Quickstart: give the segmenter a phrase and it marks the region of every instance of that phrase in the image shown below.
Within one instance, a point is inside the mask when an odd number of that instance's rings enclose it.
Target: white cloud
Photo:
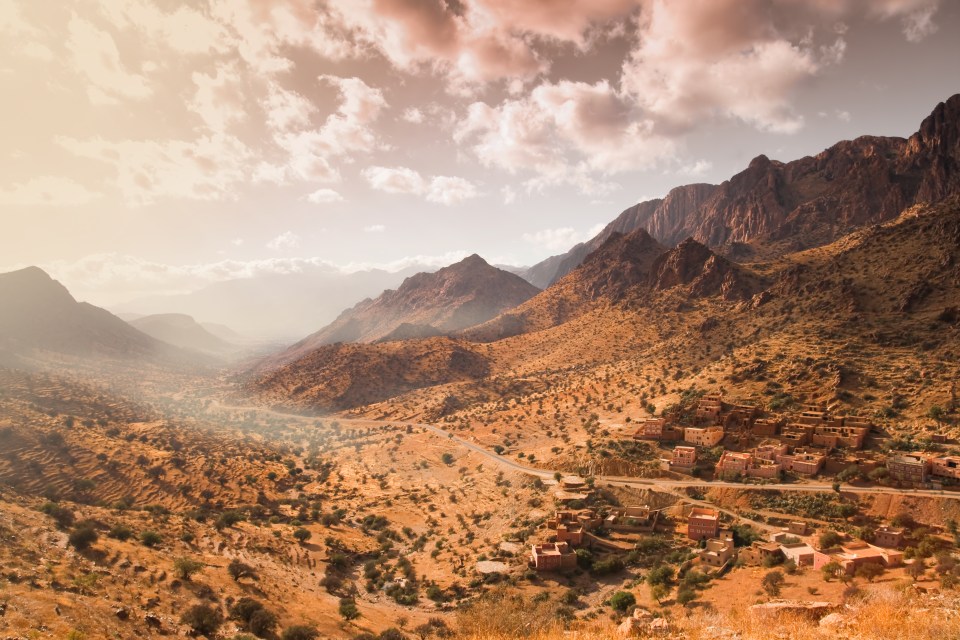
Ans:
[[[128,140],[112,142],[99,138],[80,140],[58,137],[57,142],[73,154],[113,165],[117,172],[117,185],[129,204],[137,206],[148,205],[165,198],[203,200],[209,201],[237,199],[237,193],[234,187],[244,182],[249,174],[248,165],[253,156],[253,152],[236,137],[221,134],[203,135],[195,141],[173,140]]]
[[[243,120],[247,114],[243,107],[244,101],[241,76],[237,64],[218,64],[214,76],[194,71],[191,77],[196,89],[193,100],[188,103],[188,108],[199,116],[211,131],[221,133],[227,130],[230,126]]]
[[[287,251],[299,247],[300,243],[300,239],[299,236],[290,231],[287,231],[274,238],[265,245],[267,248],[276,251]]]
[[[0,206],[21,206],[25,207],[42,206],[66,207],[86,204],[101,198],[102,194],[90,190],[83,185],[70,178],[50,176],[41,176],[16,184],[9,188],[0,188]]]
[[[682,166],[677,173],[689,176],[701,176],[707,173],[713,168],[713,164],[709,161],[705,160],[698,160],[692,163]]]
[[[381,224],[375,224],[373,225],[369,225],[364,227],[364,232],[369,233],[381,233],[386,231],[386,227]]]
[[[418,195],[429,201],[450,206],[480,196],[475,184],[463,178],[450,176],[434,176],[428,179],[415,170],[404,167],[393,167],[373,166],[363,170],[363,175],[373,189],[388,193]]]
[[[425,196],[428,201],[435,202],[446,205],[454,205],[478,197],[479,193],[475,185],[464,178],[447,176],[436,176],[431,179]]]
[[[423,177],[415,170],[403,167],[394,167],[372,166],[363,171],[364,176],[373,189],[389,193],[410,194],[423,195],[428,187]]]
[[[503,203],[506,205],[512,204],[516,201],[517,195],[516,191],[510,186],[505,186],[501,188],[501,195],[503,199]]]
[[[602,231],[604,224],[599,224],[583,232],[578,231],[571,227],[565,227],[541,230],[534,233],[524,233],[521,238],[527,243],[543,247],[554,252],[559,252],[568,250],[578,243],[584,242],[592,238]]]
[[[306,200],[315,204],[327,204],[332,203],[341,202],[345,199],[337,191],[330,189],[325,188],[314,191],[306,196]]]
[[[87,90],[90,101],[96,104],[111,104],[123,99],[141,100],[151,96],[153,92],[146,78],[142,75],[127,71],[121,60],[120,52],[113,38],[109,33],[98,28],[93,24],[74,15],[69,21],[66,47],[70,55],[70,61],[75,71],[84,76],[89,84]]]
[[[405,109],[401,116],[404,121],[411,123],[418,124],[424,122],[424,113],[419,109],[414,107],[410,107]]]

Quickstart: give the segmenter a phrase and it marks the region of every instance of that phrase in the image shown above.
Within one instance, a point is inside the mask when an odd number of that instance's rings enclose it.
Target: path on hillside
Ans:
[[[477,453],[508,469],[528,474],[544,479],[553,479],[557,471],[528,466],[500,455],[476,443],[458,436],[440,427],[431,424],[391,420],[387,421],[359,418],[344,418],[336,416],[310,417],[254,405],[234,406],[223,404],[215,400],[210,408],[241,411],[251,410],[281,417],[306,420],[329,419],[338,421],[342,424],[356,423],[368,425],[375,424],[387,424],[424,429],[446,438],[473,452]],[[729,488],[741,490],[766,490],[812,492],[833,492],[833,482],[778,483],[757,485],[723,481],[653,479],[617,476],[596,476],[595,481],[617,486],[626,486],[666,491],[680,496],[679,490],[690,487],[697,488]],[[844,484],[840,490],[844,493],[886,495],[900,495],[960,500],[960,492],[920,489],[902,489],[890,487],[861,487]],[[683,495],[684,499],[693,502],[690,497]]]

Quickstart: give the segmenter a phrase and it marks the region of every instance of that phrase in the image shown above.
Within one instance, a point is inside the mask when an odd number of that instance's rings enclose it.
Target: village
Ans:
[[[692,560],[686,565],[708,576],[721,576],[736,566],[785,567],[791,572],[810,570],[822,572],[823,580],[873,579],[888,570],[905,569],[911,576],[923,575],[931,548],[952,543],[930,535],[932,530],[904,515],[873,527],[852,528],[843,522],[826,523],[811,517],[768,518],[761,528],[700,500],[683,501],[664,509],[646,505],[608,506],[595,499],[594,479],[558,475],[554,497],[558,506],[555,514],[545,520],[540,538],[530,545],[529,566],[537,572],[569,572],[583,566],[581,548],[593,553],[627,553],[652,536],[686,547]],[[704,395],[685,419],[686,425],[673,415],[640,420],[631,438],[658,443],[664,453],[660,460],[660,471],[669,477],[692,476],[704,479],[704,487],[714,480],[755,484],[759,489],[771,483],[800,483],[824,473],[844,481],[882,484],[903,489],[917,488],[949,490],[960,478],[960,456],[894,450],[884,453],[877,445],[877,427],[870,419],[854,416],[833,416],[823,407],[805,407],[795,416],[772,416],[752,405],[726,402],[720,395]],[[946,434],[933,435],[931,442],[941,445],[948,443]],[[918,554],[917,544],[928,547]]]

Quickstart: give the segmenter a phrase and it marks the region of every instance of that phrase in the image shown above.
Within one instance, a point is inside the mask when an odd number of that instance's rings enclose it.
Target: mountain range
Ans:
[[[790,367],[774,378],[811,402],[879,408],[893,390],[911,385],[894,371],[923,364],[923,349],[956,352],[960,282],[957,227],[960,214],[960,95],[938,105],[910,139],[866,137],[836,144],[815,157],[780,164],[762,156],[721,186],[695,184],[673,190],[666,198],[627,209],[595,238],[526,271],[540,274],[549,286],[487,320],[447,332],[447,337],[424,339],[411,318],[385,312],[406,307],[411,290],[405,287],[345,313],[339,330],[368,309],[383,309],[365,321],[390,316],[409,340],[368,344],[391,330],[382,326],[361,345],[322,345],[336,339],[364,339],[363,331],[339,333],[329,328],[250,374],[247,389],[269,402],[316,411],[370,406],[375,415],[435,417],[474,411],[497,397],[489,392],[490,382],[536,388],[541,395],[616,371],[626,379],[635,359],[661,363],[675,385],[698,385],[723,376],[756,393],[774,393],[780,386],[764,386],[770,361],[788,359]],[[453,362],[424,376],[425,358],[434,367]],[[658,393],[667,391],[666,380],[659,380]],[[920,351],[895,350],[922,344]]]
[[[642,227],[661,243],[672,246],[688,237],[725,252],[750,249],[743,244],[760,241],[781,252],[798,250],[829,243],[862,226],[894,219],[903,209],[919,202],[934,202],[960,189],[960,94],[938,104],[910,138],[867,136],[838,143],[816,155],[785,163],[761,155],[751,161],[748,167],[720,185],[694,184],[674,188],[662,199],[646,200],[625,210],[595,237],[529,268],[522,275],[543,289],[563,277],[615,232],[627,233]]]

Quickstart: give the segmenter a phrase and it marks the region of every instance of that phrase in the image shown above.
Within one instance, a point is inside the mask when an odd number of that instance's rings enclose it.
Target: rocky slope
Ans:
[[[399,331],[398,335],[422,337],[437,333],[447,334],[476,325],[520,304],[537,294],[539,290],[520,277],[492,266],[475,254],[463,260],[433,273],[420,273],[406,279],[398,289],[386,291],[375,299],[368,299],[343,312],[334,322],[296,344],[270,362],[269,366],[295,360],[322,346],[342,342],[373,342]],[[414,327],[418,327],[414,333],[406,333]]]
[[[920,202],[934,202],[960,190],[960,93],[938,105],[910,138],[865,136],[836,144],[817,155],[785,163],[758,156],[746,169],[720,185],[690,185],[672,190],[668,198],[641,203],[626,210],[594,239],[530,268],[525,275],[533,282],[550,284],[561,277],[586,256],[589,250],[608,236],[611,228],[626,232],[643,227],[664,244],[673,245],[688,237],[715,248],[756,241],[781,241],[783,250],[791,251],[827,244],[863,226],[894,219],[904,208]]]

